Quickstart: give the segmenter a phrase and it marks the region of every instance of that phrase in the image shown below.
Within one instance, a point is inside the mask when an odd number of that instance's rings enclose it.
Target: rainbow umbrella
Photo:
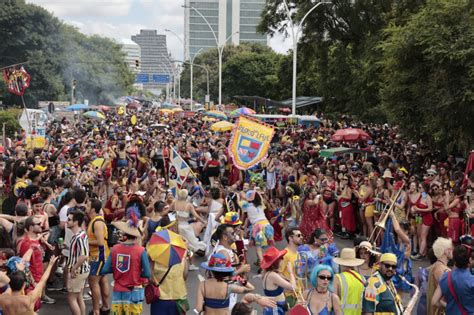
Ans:
[[[231,112],[231,116],[234,117],[239,117],[241,115],[252,115],[257,113],[253,110],[249,108],[245,107],[241,107]]]
[[[220,119],[227,120],[227,116],[224,112],[212,110],[213,111],[209,111],[205,113],[204,112],[204,116],[212,117],[215,118]]]
[[[187,247],[184,241],[181,236],[175,233],[165,229],[157,232],[153,233],[146,247],[148,254],[153,261],[163,266],[168,267],[181,263],[182,260],[186,252]]]

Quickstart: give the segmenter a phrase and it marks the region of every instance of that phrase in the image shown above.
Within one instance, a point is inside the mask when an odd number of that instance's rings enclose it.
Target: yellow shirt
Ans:
[[[187,295],[186,283],[183,275],[184,271],[185,260],[181,264],[177,264],[172,266],[164,281],[160,284],[160,300],[174,300],[185,299]],[[154,266],[152,278],[155,283],[159,283],[161,279],[167,271],[167,267],[155,263]]]
[[[107,243],[108,235],[108,230],[103,217],[101,216],[97,216],[92,220],[91,220],[88,226],[87,233],[87,234],[89,241],[96,241],[97,239],[94,232],[92,230],[92,228],[94,224],[97,220],[102,220],[101,224],[102,223],[104,227],[104,255],[105,259],[107,259],[110,251]],[[99,256],[99,252],[98,245],[89,245],[89,249],[90,253],[89,255],[93,260],[97,260]],[[94,227],[94,231],[97,227],[100,223],[97,223]]]
[[[285,248],[288,252],[283,256],[283,260],[281,264],[280,265],[280,272],[283,276],[284,277],[289,280],[290,279],[290,275],[287,266],[289,261],[292,265],[294,270],[296,259],[297,261],[298,254],[297,252],[293,252],[289,247]],[[285,291],[285,296],[294,296],[294,292],[290,291]],[[297,283],[297,291],[302,289],[302,285],[298,280]],[[301,292],[303,291],[298,291]]]

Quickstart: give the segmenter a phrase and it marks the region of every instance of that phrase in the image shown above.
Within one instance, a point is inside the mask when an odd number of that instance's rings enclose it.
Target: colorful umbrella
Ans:
[[[214,117],[215,118],[220,119],[227,120],[227,116],[224,112],[218,111],[212,110],[214,111],[209,111],[205,113],[204,112],[204,116]]]
[[[93,111],[87,111],[89,112],[85,112],[83,115],[90,118],[103,120],[106,117],[101,112]]]
[[[231,116],[234,117],[239,117],[241,115],[252,115],[257,113],[253,110],[249,108],[245,107],[241,107],[231,112]]]
[[[331,140],[339,142],[344,141],[356,141],[363,140],[365,141],[371,139],[371,138],[366,132],[361,129],[355,128],[346,128],[344,129],[340,129],[335,132],[331,137]]]
[[[74,104],[72,105],[71,105],[67,107],[66,106],[66,110],[71,111],[77,111],[82,110],[89,109],[89,106],[85,104]]]
[[[159,110],[160,113],[165,114],[173,114],[174,112],[173,110],[169,109],[167,109],[163,108]]]
[[[228,131],[232,130],[234,128],[234,124],[231,123],[226,121],[219,121],[221,122],[217,122],[211,125],[210,129],[213,131],[219,132]]]
[[[214,122],[218,120],[216,118],[208,117],[203,117],[202,120],[205,121],[210,122]]]
[[[146,248],[151,260],[163,266],[168,267],[181,263],[182,260],[186,252],[187,247],[184,241],[181,236],[175,233],[165,229],[157,232],[153,233],[148,244]]]

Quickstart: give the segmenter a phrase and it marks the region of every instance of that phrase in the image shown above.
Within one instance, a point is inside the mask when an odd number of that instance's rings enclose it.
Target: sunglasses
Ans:
[[[386,267],[384,268],[396,270],[397,266],[396,265],[383,263],[383,265]]]
[[[329,239],[327,238],[321,238],[317,240],[321,241],[319,242],[325,243],[329,241]]]
[[[299,234],[293,234],[293,236],[300,238],[303,236],[300,232]]]
[[[325,280],[330,281],[334,278],[332,276],[328,276],[318,275],[318,278],[322,280]]]

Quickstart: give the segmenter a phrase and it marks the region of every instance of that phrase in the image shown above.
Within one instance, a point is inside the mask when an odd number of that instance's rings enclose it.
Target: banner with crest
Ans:
[[[251,168],[266,158],[270,144],[274,134],[274,128],[271,126],[245,116],[240,116],[233,130],[233,133],[231,141],[229,145],[229,153],[233,160],[233,161],[237,168],[244,170]]]

